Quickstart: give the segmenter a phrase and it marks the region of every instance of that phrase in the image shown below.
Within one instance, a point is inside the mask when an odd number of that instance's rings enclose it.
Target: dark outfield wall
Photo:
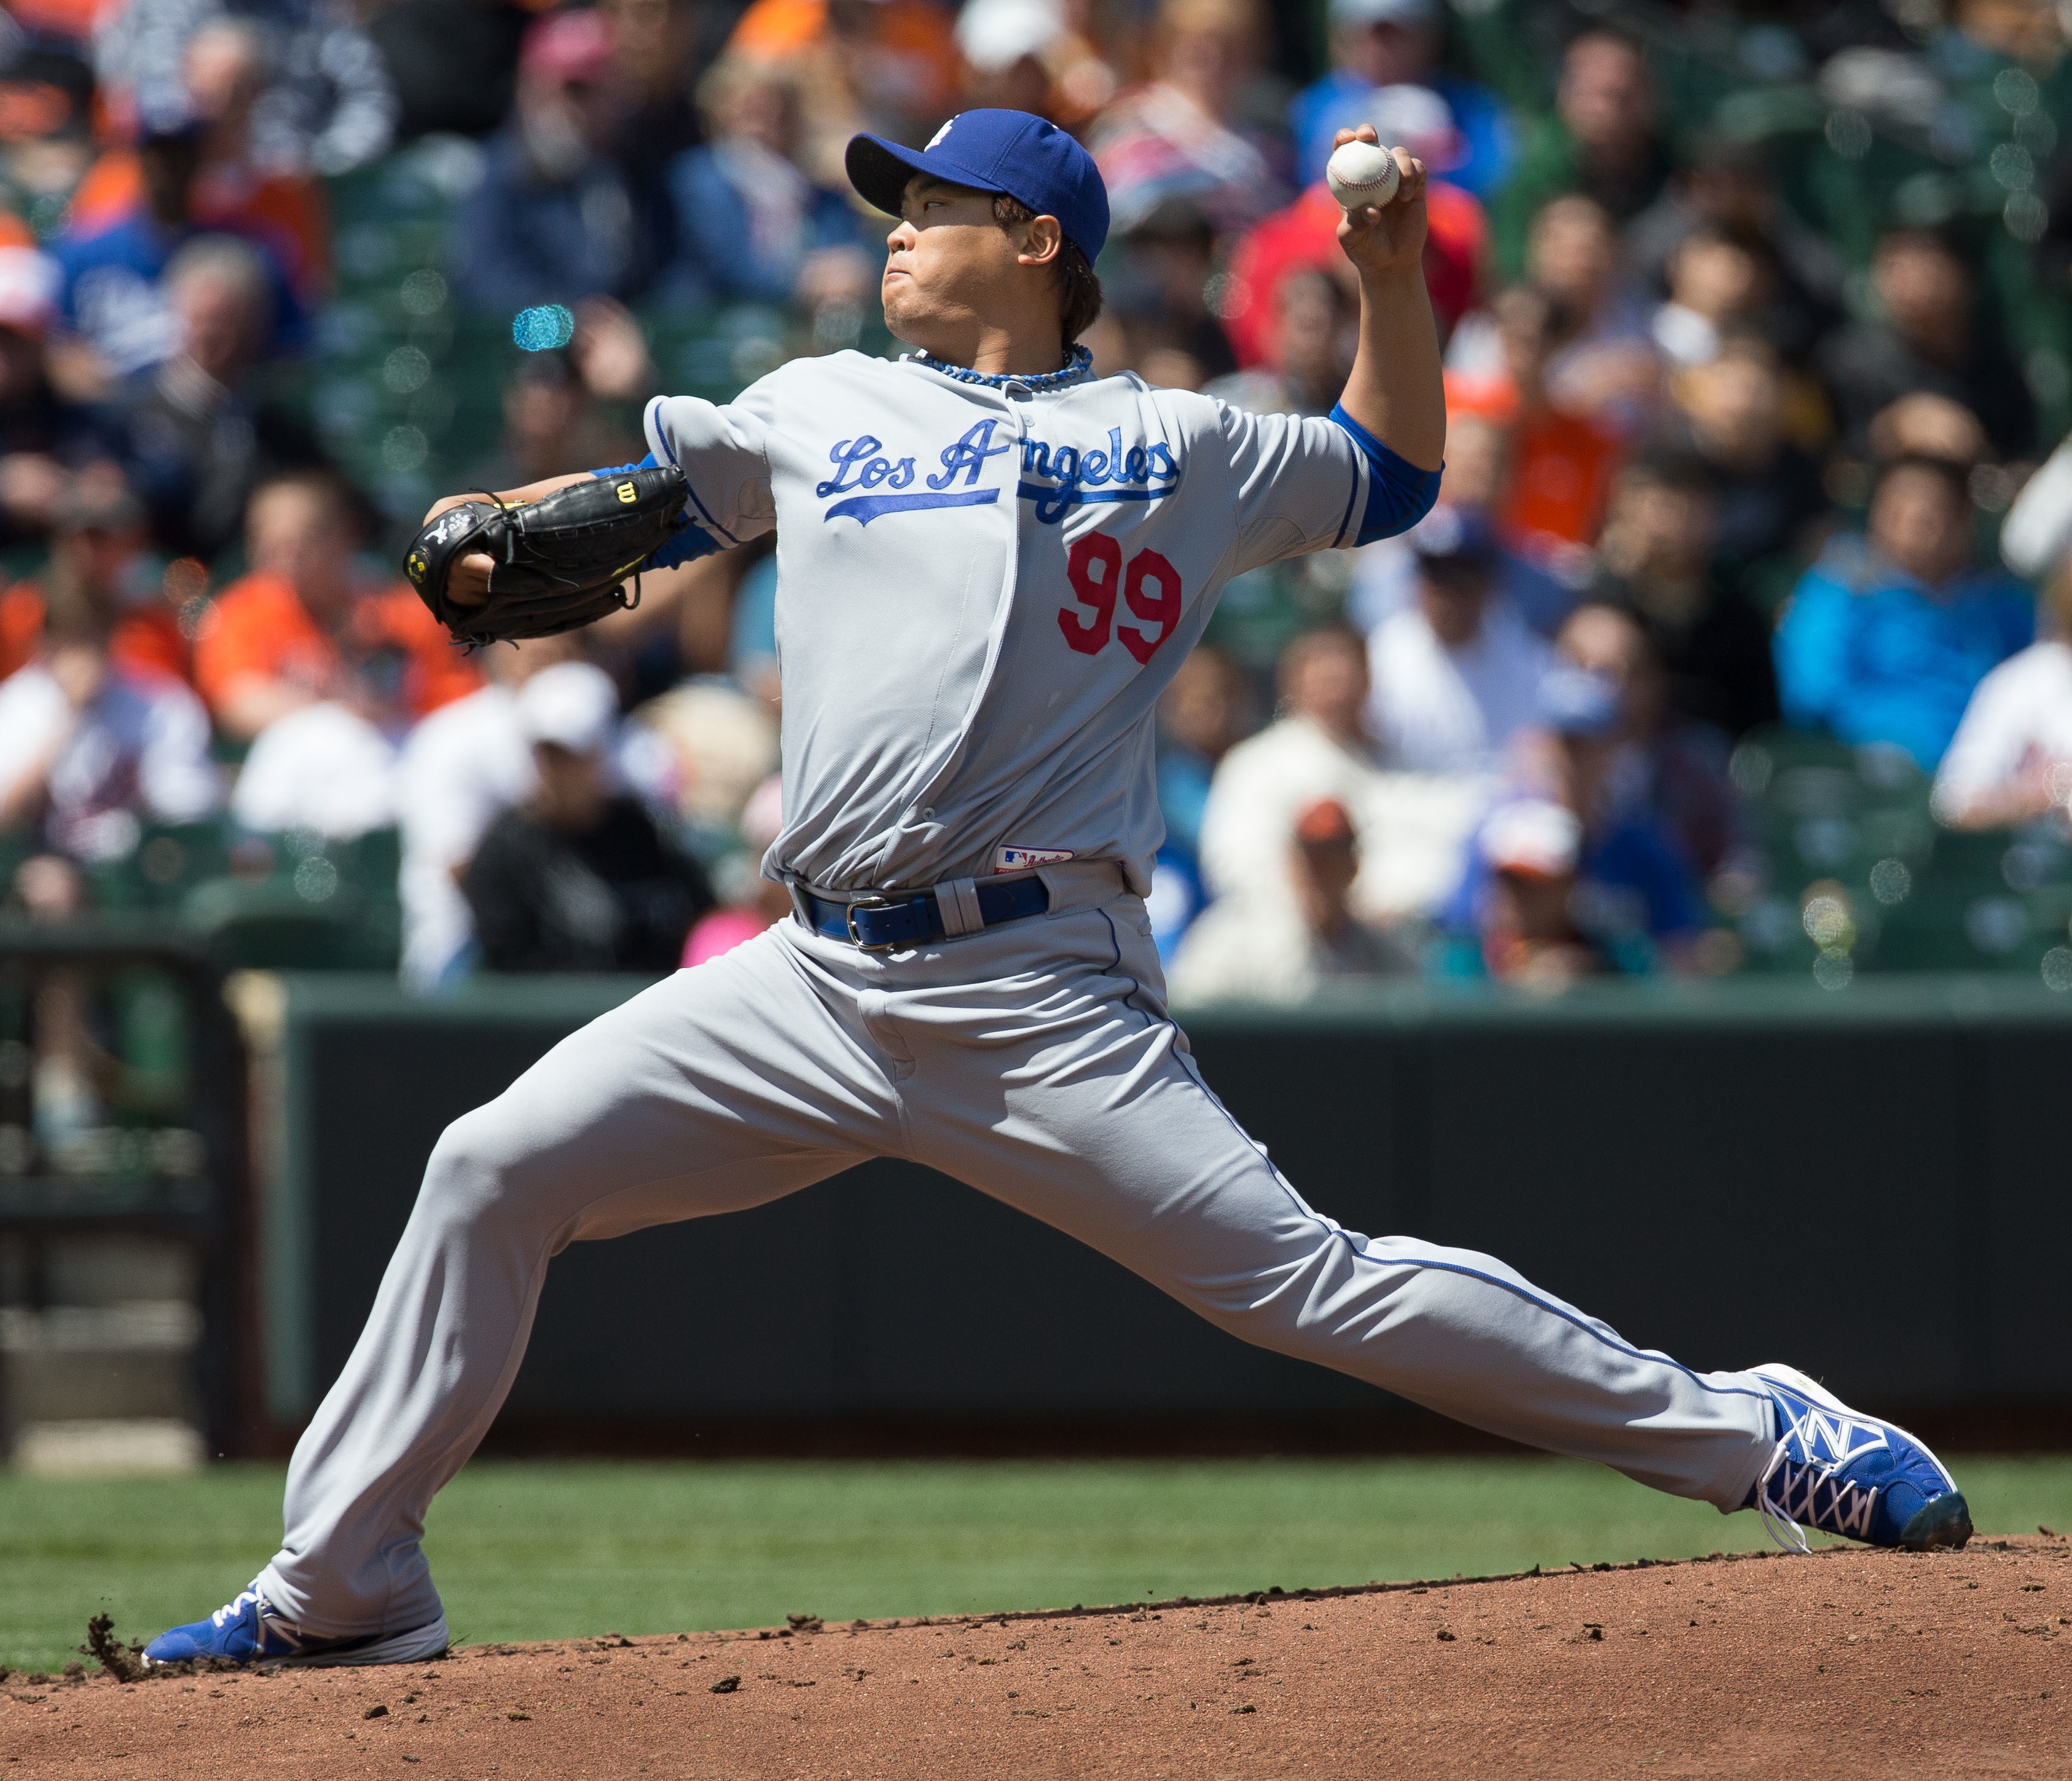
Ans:
[[[1412,992],[1291,1016],[1197,1014],[1186,1021],[1208,1079],[1311,1203],[1358,1231],[1408,1233],[1492,1252],[1636,1340],[1706,1368],[1786,1358],[1865,1402],[1949,1413],[2072,1406],[2072,1194],[2067,1194],[2072,997],[2002,980],[1920,979],[1864,981],[1840,994],[1774,980],[1675,988],[1608,985],[1546,1003]],[[1345,1378],[1250,1348],[1195,1320],[1112,1263],[970,1189],[911,1166],[880,1161],[766,1208],[575,1247],[555,1262],[510,1414],[537,1422],[1255,1417],[1363,1419],[1389,1401]],[[303,1418],[349,1351],[442,1125],[498,1092],[559,1037],[636,988],[616,980],[502,984],[445,1002],[411,1002],[384,981],[289,979],[265,1223],[268,1410],[283,1423]]]

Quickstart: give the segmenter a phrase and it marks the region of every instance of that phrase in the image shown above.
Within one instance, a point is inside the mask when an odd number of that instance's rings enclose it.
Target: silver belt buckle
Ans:
[[[857,932],[855,914],[859,908],[887,907],[891,906],[892,899],[881,896],[870,895],[845,904],[845,916],[848,935],[852,944],[860,951],[869,952],[886,952],[896,949],[899,942],[890,941],[874,944],[865,942]]]

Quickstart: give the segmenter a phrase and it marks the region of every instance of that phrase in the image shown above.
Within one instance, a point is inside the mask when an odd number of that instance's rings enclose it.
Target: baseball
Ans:
[[[1393,199],[1400,184],[1400,172],[1389,148],[1356,139],[1338,146],[1330,156],[1326,171],[1326,182],[1334,199],[1347,211],[1369,205],[1384,206]]]

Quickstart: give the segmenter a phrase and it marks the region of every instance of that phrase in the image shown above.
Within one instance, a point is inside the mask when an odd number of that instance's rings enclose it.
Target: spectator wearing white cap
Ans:
[[[1583,826],[1572,811],[1546,800],[1522,800],[1505,804],[1491,812],[1478,840],[1486,874],[1478,911],[1482,965],[1491,977],[1536,987],[1556,987],[1601,969],[1601,960],[1579,931],[1573,913]]]
[[[1297,142],[1301,181],[1306,186],[1322,179],[1336,130],[1377,121],[1370,113],[1379,90],[1406,84],[1429,88],[1446,102],[1461,142],[1445,176],[1477,196],[1486,198],[1501,185],[1515,156],[1515,137],[1507,108],[1489,88],[1438,68],[1442,10],[1436,0],[1332,0],[1329,8],[1330,71],[1297,96],[1289,108],[1289,125]]]
[[[1697,877],[1679,843],[1651,809],[1626,795],[1617,774],[1626,724],[1623,688],[1610,677],[1562,663],[1548,671],[1539,687],[1534,732],[1519,754],[1531,771],[1498,800],[1478,830],[1468,872],[1449,915],[1449,924],[1474,938],[1477,969],[1507,977],[1564,977],[1585,967],[1571,949],[1586,946],[1593,968],[1635,974],[1694,963],[1704,919]]]
[[[516,697],[520,730],[533,747],[550,746],[566,755],[602,761],[618,727],[618,694],[608,676],[590,663],[574,661],[553,664],[527,679]]]
[[[1477,773],[1494,771],[1513,735],[1531,718],[1536,691],[1552,658],[1550,648],[1494,585],[1501,559],[1486,522],[1470,508],[1439,506],[1404,537],[1416,558],[1416,601],[1384,619],[1372,633],[1368,648],[1373,690],[1368,709],[1369,727],[1381,738],[1392,765],[1426,773]]]
[[[462,879],[486,967],[498,972],[665,972],[677,966],[687,934],[714,898],[699,866],[666,842],[639,800],[619,790],[613,756],[619,730],[618,697],[607,676],[588,664],[567,661],[543,669],[528,679],[515,699],[518,726],[531,749],[536,779],[526,800],[493,821]]]
[[[954,35],[969,72],[964,95],[968,105],[1017,109],[1047,117],[1051,78],[1044,58],[1066,30],[1062,7],[1054,0],[970,0],[958,18]]]
[[[964,96],[966,106],[1021,109],[1037,114],[1071,131],[1081,128],[1114,97],[1120,84],[1116,71],[1104,60],[1087,31],[1088,0],[1068,7],[1062,0],[968,0],[958,16],[954,35],[969,72]]]

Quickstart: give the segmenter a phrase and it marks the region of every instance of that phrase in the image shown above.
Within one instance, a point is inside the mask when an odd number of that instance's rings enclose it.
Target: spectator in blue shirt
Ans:
[[[713,140],[682,153],[668,166],[668,184],[674,212],[677,256],[663,274],[658,296],[669,302],[752,301],[781,306],[796,299],[810,308],[836,294],[861,301],[875,290],[880,237],[844,195],[812,183],[795,163],[800,135],[800,97],[795,85],[776,72],[732,60],[717,65],[701,85]]]
[[[450,249],[455,294],[471,307],[508,313],[531,305],[573,302],[599,294],[627,298],[641,290],[653,274],[653,241],[624,170],[607,150],[618,113],[609,83],[613,65],[607,28],[593,8],[552,14],[531,27],[521,52],[516,99],[510,121],[488,144],[485,175],[457,216]]]
[[[199,126],[183,124],[145,134],[136,150],[143,185],[142,202],[93,233],[61,235],[51,249],[62,273],[58,315],[67,331],[91,348],[101,375],[117,380],[134,376],[169,360],[180,348],[179,322],[169,302],[163,275],[180,249],[202,233],[193,217],[194,186],[201,168],[202,135]],[[303,343],[307,321],[278,257],[265,243],[252,244],[265,278],[265,315],[259,356],[295,350]],[[216,224],[209,234],[239,232]]]
[[[1441,33],[1437,0],[1332,0],[1329,10],[1332,69],[1297,95],[1289,107],[1289,124],[1297,146],[1301,183],[1305,187],[1322,179],[1336,130],[1370,121],[1367,111],[1379,88],[1401,84],[1420,85],[1437,92],[1452,111],[1460,158],[1442,170],[1448,181],[1485,199],[1501,184],[1514,158],[1514,133],[1507,109],[1494,93],[1479,84],[1442,72],[1435,66]]]
[[[1926,771],[1932,771],[1949,743],[1973,689],[1990,669],[2033,640],[2034,603],[2027,588],[2000,570],[1971,568],[1970,504],[1963,468],[1935,459],[1898,459],[1884,470],[1873,498],[1866,536],[1840,537],[1799,582],[1774,641],[1784,715],[1794,726],[1824,728],[1848,743],[1889,742],[1903,749]]]

